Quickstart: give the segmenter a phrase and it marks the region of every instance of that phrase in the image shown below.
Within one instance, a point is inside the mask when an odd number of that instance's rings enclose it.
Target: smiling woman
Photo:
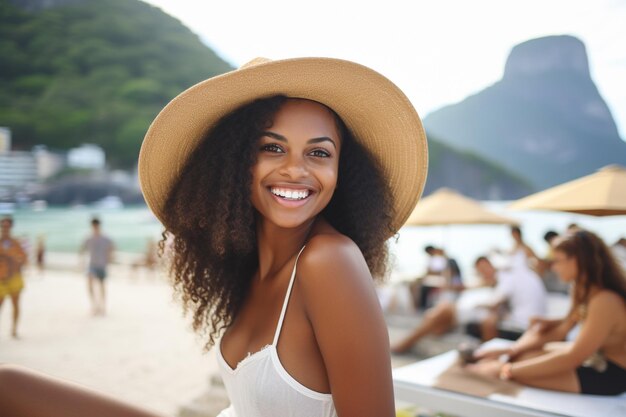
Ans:
[[[282,61],[256,60],[240,69],[203,82],[182,93],[162,110],[146,135],[139,160],[140,183],[148,205],[166,227],[161,247],[171,238],[168,248],[172,278],[186,308],[193,313],[193,327],[206,337],[207,349],[217,344],[217,359],[232,405],[220,415],[245,417],[394,416],[394,407],[388,336],[371,278],[384,276],[387,258],[386,240],[395,234],[415,206],[425,182],[427,154],[426,140],[419,117],[402,92],[385,78],[370,69],[351,62],[325,58],[302,58]],[[64,409],[48,412],[47,416],[63,415],[73,404],[68,393]],[[95,410],[106,410],[107,403],[90,402]],[[13,368],[6,379],[20,373]]]

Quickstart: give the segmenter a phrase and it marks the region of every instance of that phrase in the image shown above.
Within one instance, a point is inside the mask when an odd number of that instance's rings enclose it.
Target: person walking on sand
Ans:
[[[19,241],[11,236],[11,230],[13,226],[13,218],[8,216],[0,219],[0,310],[6,296],[10,297],[13,309],[13,317],[11,334],[13,338],[18,338],[18,333],[17,329],[20,312],[19,304],[21,292],[24,286],[21,270],[27,259],[27,255]]]
[[[39,235],[37,239],[36,250],[36,263],[38,271],[40,276],[44,276],[43,275],[45,268],[45,239],[44,235]]]
[[[99,219],[95,218],[91,220],[92,231],[92,235],[85,240],[81,248],[81,255],[88,251],[89,261],[87,274],[88,276],[88,290],[92,306],[92,315],[105,315],[106,296],[105,283],[107,275],[107,266],[111,261],[114,248],[112,240],[101,233],[101,224]],[[95,289],[96,285],[98,288],[97,294]]]
[[[394,417],[395,411],[388,334],[372,277],[383,277],[387,271],[388,239],[395,235],[415,207],[425,183],[428,157],[425,134],[418,116],[407,97],[384,76],[362,65],[333,58],[300,58],[275,61],[259,58],[236,70],[199,83],[182,93],[161,111],[146,134],[139,158],[139,177],[145,201],[173,238],[170,256],[172,280],[188,310],[192,312],[194,328],[206,337],[206,348],[215,347],[218,364],[231,404],[218,417]],[[149,413],[113,412],[116,402],[90,397],[81,390],[47,380],[18,367],[0,368],[0,377],[10,389],[0,393],[0,405],[9,404],[12,417],[66,416],[83,405],[90,415],[145,416]],[[19,380],[22,391],[44,393],[47,409],[37,413],[27,396],[16,402]]]

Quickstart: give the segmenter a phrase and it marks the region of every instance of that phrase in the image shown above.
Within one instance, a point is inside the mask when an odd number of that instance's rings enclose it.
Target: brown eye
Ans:
[[[313,150],[310,154],[313,156],[322,158],[326,158],[331,156],[330,153],[325,150],[321,149],[315,149],[317,150]]]
[[[279,146],[276,144],[273,143],[269,144],[262,146],[260,150],[265,152],[278,153],[284,153],[284,150]]]

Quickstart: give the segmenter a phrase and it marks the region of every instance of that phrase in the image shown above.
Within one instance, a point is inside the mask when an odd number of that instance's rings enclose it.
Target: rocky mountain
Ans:
[[[427,130],[455,149],[469,151],[505,167],[517,176],[528,180],[535,189],[543,189],[590,173],[610,163],[626,164],[626,144],[619,136],[613,117],[590,76],[587,54],[583,43],[573,36],[550,36],[525,42],[514,47],[507,60],[503,78],[493,85],[459,103],[447,106],[428,115],[424,120]]]

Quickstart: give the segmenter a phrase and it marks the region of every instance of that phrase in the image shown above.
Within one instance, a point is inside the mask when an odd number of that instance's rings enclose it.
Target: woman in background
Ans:
[[[561,320],[536,320],[528,331],[507,350],[490,350],[475,355],[480,362],[466,366],[467,371],[514,381],[534,387],[568,392],[599,395],[616,395],[626,392],[626,277],[610,250],[600,238],[591,232],[579,230],[558,240],[554,246],[553,269],[563,282],[573,282],[572,306],[568,316]],[[582,326],[574,342],[554,344],[549,343],[564,340],[567,334],[578,323]],[[503,363],[495,357],[507,354],[510,361]]]

